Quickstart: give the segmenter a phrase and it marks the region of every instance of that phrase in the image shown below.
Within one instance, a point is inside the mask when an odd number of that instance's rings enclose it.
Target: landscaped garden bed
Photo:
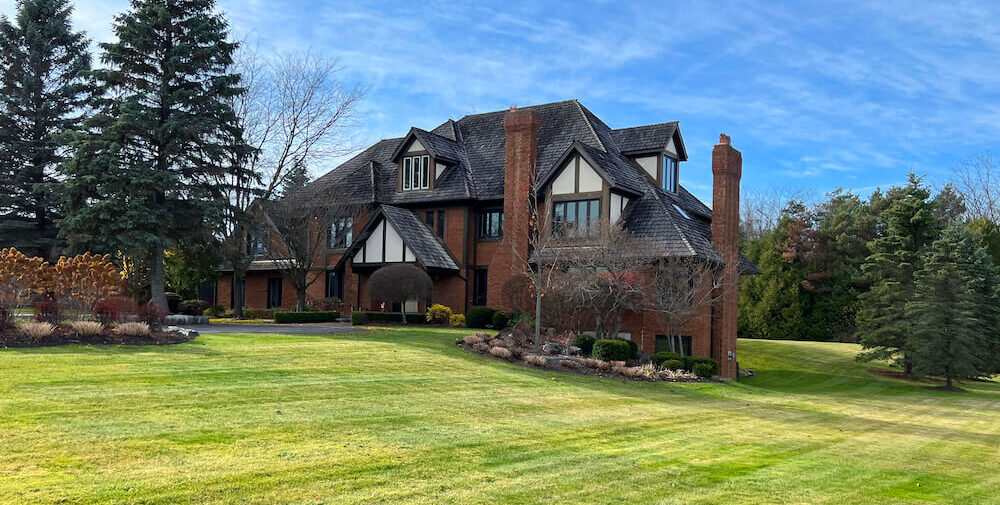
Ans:
[[[493,335],[482,333],[468,335],[457,341],[456,345],[470,352],[521,365],[557,371],[628,380],[672,382],[696,382],[709,380],[715,375],[717,367],[710,367],[715,361],[705,358],[690,358],[677,361],[671,353],[664,353],[648,358],[641,357],[634,343],[623,340],[596,340],[586,335],[557,337],[551,336],[536,350],[533,345],[529,328],[519,325],[513,330]]]
[[[0,347],[8,348],[41,347],[67,345],[159,345],[176,344],[190,341],[199,334],[194,331],[171,327],[151,329],[144,323],[125,323],[113,328],[101,327],[98,332],[87,331],[81,332],[73,326],[80,326],[78,322],[52,325],[49,331],[42,325],[50,323],[30,323],[0,329]]]

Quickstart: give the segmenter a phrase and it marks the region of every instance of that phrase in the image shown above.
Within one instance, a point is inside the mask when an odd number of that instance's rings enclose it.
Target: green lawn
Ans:
[[[738,384],[636,383],[540,371],[467,354],[452,345],[459,332],[420,329],[331,336],[205,335],[186,345],[141,348],[74,347],[0,351],[0,503],[677,503],[712,504],[997,503],[1000,498],[1000,383],[963,383],[969,392],[957,395],[871,375],[852,359],[852,345],[741,340],[741,359],[759,375]]]

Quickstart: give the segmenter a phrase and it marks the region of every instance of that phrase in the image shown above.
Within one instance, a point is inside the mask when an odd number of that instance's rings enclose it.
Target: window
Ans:
[[[330,226],[328,240],[328,248],[335,249],[349,248],[353,241],[354,225],[353,217],[345,217],[343,218],[337,218],[332,221]]]
[[[673,203],[673,208],[685,218],[689,220],[691,220],[691,216],[683,209],[677,205]]]
[[[678,160],[667,155],[664,155],[663,160],[663,167],[660,176],[660,182],[662,189],[671,192],[676,192],[678,184]]]
[[[657,335],[655,342],[655,352],[666,351],[678,353],[684,356],[692,356],[692,336],[673,336]]]
[[[556,236],[569,238],[574,237],[586,237],[595,234],[598,230],[600,214],[600,199],[591,199],[575,201],[558,201],[553,203],[553,232]]]
[[[479,238],[490,239],[498,239],[503,237],[503,211],[500,209],[493,209],[491,210],[485,210],[480,213],[478,229],[478,234]]]
[[[268,278],[267,293],[267,309],[271,309],[280,308],[282,304],[282,278]]]
[[[265,226],[260,226],[253,230],[248,232],[247,249],[247,254],[251,256],[264,256],[268,254],[269,229]]]
[[[473,287],[473,298],[472,302],[473,306],[483,306],[487,305],[487,289],[488,269],[478,269],[474,270]]]
[[[443,240],[445,232],[445,210],[440,210],[438,211],[425,211],[425,222],[430,229],[435,232],[438,237]]]
[[[426,155],[404,157],[402,161],[402,190],[428,189],[430,182],[430,157]]]
[[[343,283],[343,278],[338,271],[328,271],[326,279],[326,298],[336,298],[343,301],[344,288]]]

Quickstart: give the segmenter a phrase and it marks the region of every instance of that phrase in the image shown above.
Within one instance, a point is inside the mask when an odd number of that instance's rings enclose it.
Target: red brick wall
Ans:
[[[713,171],[713,221],[711,226],[713,247],[719,251],[725,264],[723,274],[723,286],[718,296],[718,312],[715,319],[713,356],[719,363],[721,376],[733,379],[737,376],[736,356],[738,263],[739,261],[738,240],[740,184],[742,161],[740,152],[732,147],[729,136],[721,134],[719,143],[714,147],[712,167]]]

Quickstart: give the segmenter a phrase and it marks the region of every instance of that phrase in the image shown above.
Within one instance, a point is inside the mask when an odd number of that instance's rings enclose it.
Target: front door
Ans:
[[[282,278],[272,278],[268,279],[267,302],[267,308],[270,309],[280,308],[282,304]]]

